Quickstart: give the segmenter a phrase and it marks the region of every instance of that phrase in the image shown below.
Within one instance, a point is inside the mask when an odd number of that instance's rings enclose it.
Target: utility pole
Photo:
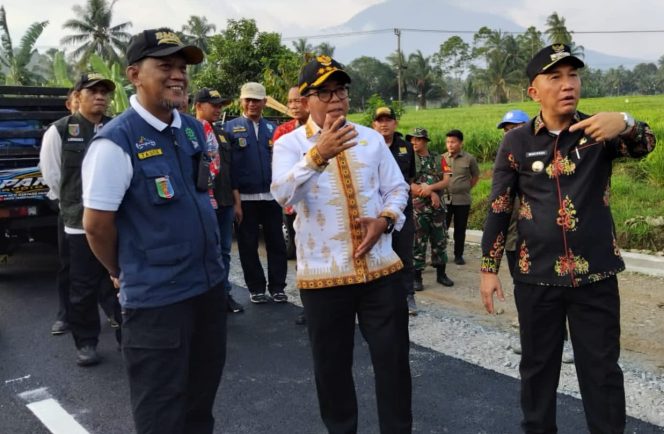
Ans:
[[[400,44],[401,29],[395,28],[394,33],[397,37],[397,65],[398,87],[398,100],[401,104],[402,94],[402,67],[401,60],[402,60]]]

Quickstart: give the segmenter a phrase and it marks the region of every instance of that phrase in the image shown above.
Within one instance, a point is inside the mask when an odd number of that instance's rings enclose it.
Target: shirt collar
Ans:
[[[154,128],[159,131],[165,130],[169,125],[156,117],[144,108],[137,99],[136,95],[132,95],[130,98],[130,104],[140,117],[143,119]],[[181,118],[179,112],[173,108],[173,120],[170,126],[174,128],[181,128]]]
[[[541,111],[540,111],[535,119],[533,123],[533,129],[534,135],[540,134],[539,133],[543,130],[548,131],[542,117]],[[578,123],[576,122],[580,121],[580,116],[578,111],[574,113],[574,115],[571,124]]]
[[[310,139],[314,136],[320,133],[321,129],[313,120],[311,116],[310,116],[305,125],[305,129],[306,139]]]

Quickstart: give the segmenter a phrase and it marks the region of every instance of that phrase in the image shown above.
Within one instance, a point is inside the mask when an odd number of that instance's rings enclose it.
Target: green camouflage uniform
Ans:
[[[426,255],[427,241],[431,242],[431,260],[432,266],[436,267],[447,263],[447,231],[445,225],[445,206],[442,200],[440,208],[434,208],[430,198],[413,197],[415,232],[413,251],[415,270],[423,270],[426,265]],[[444,178],[439,154],[429,151],[429,156],[416,156],[416,172],[415,183],[425,183],[430,185],[438,182]]]

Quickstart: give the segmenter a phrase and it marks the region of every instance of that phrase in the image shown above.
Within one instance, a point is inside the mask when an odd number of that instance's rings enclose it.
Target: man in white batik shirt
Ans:
[[[297,213],[295,224],[297,251],[297,285],[301,293],[313,355],[315,376],[321,415],[329,433],[354,433],[357,429],[357,405],[352,374],[355,317],[370,349],[375,376],[380,432],[410,433],[412,428],[411,399],[411,380],[409,362],[408,310],[403,288],[397,272],[404,266],[391,246],[391,232],[403,225],[409,188],[381,135],[372,129],[347,122],[349,77],[340,64],[327,56],[318,56],[302,68],[298,86],[311,115],[306,124],[280,138],[274,145],[271,193],[282,206],[293,205]]]

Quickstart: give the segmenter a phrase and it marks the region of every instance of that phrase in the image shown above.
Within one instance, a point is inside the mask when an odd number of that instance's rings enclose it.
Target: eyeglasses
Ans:
[[[321,102],[326,103],[330,102],[334,94],[341,100],[345,100],[348,96],[349,89],[346,85],[342,87],[339,87],[335,89],[319,89],[312,92],[307,96],[316,95]]]

